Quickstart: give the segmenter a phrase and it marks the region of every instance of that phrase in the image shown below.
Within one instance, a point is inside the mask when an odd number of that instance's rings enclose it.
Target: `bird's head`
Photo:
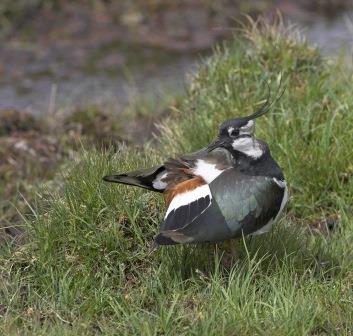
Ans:
[[[270,109],[274,102],[280,98],[284,92],[283,89],[278,98],[271,102],[270,99],[270,89],[265,103],[260,108],[250,115],[248,116],[231,119],[224,122],[220,125],[218,136],[215,141],[208,146],[208,150],[210,151],[218,147],[223,147],[233,152],[233,151],[257,158],[262,155],[261,150],[256,148],[257,142],[256,144],[254,136],[255,130],[255,119],[267,113]]]
[[[222,147],[234,152],[242,153],[246,155],[248,153],[252,153],[255,145],[255,140],[254,136],[255,130],[255,123],[253,115],[246,117],[235,118],[224,122],[220,125],[218,136],[215,141],[208,146],[208,150],[212,150],[218,147]],[[258,152],[259,155],[263,153]]]
[[[237,118],[229,120],[226,121],[222,123],[219,129],[219,132],[218,137],[221,138],[235,139],[240,137],[243,136],[248,136],[252,137],[254,135],[255,129],[255,121],[247,118],[248,117],[244,117],[242,118]]]

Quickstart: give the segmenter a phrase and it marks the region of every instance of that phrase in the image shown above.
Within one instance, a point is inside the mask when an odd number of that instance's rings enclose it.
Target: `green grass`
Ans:
[[[183,102],[163,125],[159,146],[146,144],[144,151],[123,147],[116,151],[83,150],[80,161],[63,166],[54,181],[38,192],[38,199],[32,206],[32,215],[24,216],[23,221],[27,228],[27,243],[18,247],[3,247],[0,262],[0,334],[55,335],[351,335],[353,328],[353,253],[352,249],[353,229],[352,213],[353,183],[352,175],[353,97],[351,93],[351,71],[337,61],[325,61],[317,51],[296,40],[282,27],[254,26],[227,46],[217,48],[212,58],[205,60],[190,84]],[[290,186],[291,196],[286,215],[271,233],[250,240],[246,239],[236,242],[240,261],[229,270],[220,263],[220,252],[215,254],[211,245],[164,247],[154,254],[149,254],[149,246],[158,229],[165,207],[159,195],[134,188],[101,183],[104,174],[149,166],[162,161],[170,155],[195,150],[207,144],[216,135],[218,124],[226,118],[248,114],[264,96],[263,78],[269,80],[275,89],[281,71],[286,79],[287,91],[268,116],[261,118],[257,124],[257,135],[268,142],[274,156],[282,166]],[[308,227],[326,216],[339,218],[333,233],[311,234]]]

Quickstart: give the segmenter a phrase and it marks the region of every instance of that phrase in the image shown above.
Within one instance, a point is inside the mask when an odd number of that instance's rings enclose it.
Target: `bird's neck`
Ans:
[[[277,163],[272,157],[269,149],[267,145],[262,142],[258,142],[262,147],[263,152],[262,155],[256,158],[253,157],[240,152],[238,153],[234,153],[235,164],[235,168],[247,175],[262,176],[267,176],[274,177],[280,180],[284,180],[283,174],[280,168]]]

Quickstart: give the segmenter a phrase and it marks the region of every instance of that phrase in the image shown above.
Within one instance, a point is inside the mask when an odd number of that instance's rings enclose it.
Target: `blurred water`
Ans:
[[[14,108],[27,111],[34,115],[41,114],[60,109],[69,111],[76,107],[80,107],[94,105],[101,105],[115,107],[117,110],[135,99],[139,96],[152,96],[157,99],[167,93],[183,92],[185,80],[185,75],[194,71],[197,65],[197,60],[195,56],[185,56],[172,61],[168,64],[160,66],[156,71],[145,70],[143,66],[139,66],[137,70],[133,69],[129,79],[123,75],[111,75],[104,73],[89,74],[81,73],[75,73],[67,78],[55,79],[49,76],[41,76],[40,78],[26,79],[29,82],[25,88],[9,83],[0,87],[0,109],[9,108]]]
[[[184,87],[185,75],[194,71],[200,56],[193,54],[178,54],[172,57],[169,61],[158,64],[152,70],[149,63],[147,67],[142,53],[141,61],[129,68],[130,78],[121,73],[96,72],[89,74],[83,71],[74,71],[61,77],[54,77],[45,71],[39,76],[26,73],[15,80],[4,80],[0,86],[0,109],[7,108],[14,108],[28,111],[33,114],[42,114],[59,109],[69,110],[76,107],[97,104],[103,104],[118,107],[122,107],[137,96],[144,95],[162,95],[166,92],[182,92]],[[331,18],[315,15],[302,15],[298,13],[288,16],[288,19],[302,29],[308,41],[316,45],[326,54],[335,54],[344,48],[349,55],[353,42],[352,25],[350,19],[353,15],[345,14]],[[28,64],[28,68],[35,67],[35,64]]]
[[[318,47],[325,55],[333,55],[338,53],[343,50],[348,54],[352,53],[353,39],[353,13],[344,13],[331,18],[315,15],[308,15],[304,17],[299,17],[295,15],[289,17],[290,20],[302,30],[308,42]]]

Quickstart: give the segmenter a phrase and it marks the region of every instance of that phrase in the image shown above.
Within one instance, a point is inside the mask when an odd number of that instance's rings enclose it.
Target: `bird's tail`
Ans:
[[[108,175],[103,177],[103,180],[107,182],[110,182],[124,184],[138,186],[140,186],[141,182],[138,177],[130,176],[127,174],[119,174],[117,175]]]
[[[124,174],[110,175],[104,176],[103,179],[104,181],[129,185],[136,186],[150,190],[163,193],[164,189],[157,189],[155,182],[157,175],[164,171],[164,166],[158,166],[158,167],[125,173]]]

